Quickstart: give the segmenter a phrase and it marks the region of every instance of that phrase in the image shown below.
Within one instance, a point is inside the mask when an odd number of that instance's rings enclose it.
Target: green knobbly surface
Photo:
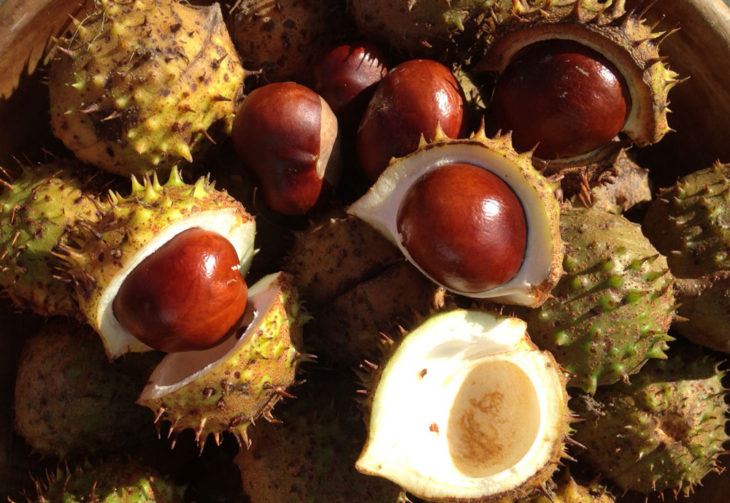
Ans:
[[[672,278],[664,259],[643,236],[638,226],[621,216],[594,209],[565,209],[561,216],[561,234],[566,244],[564,263],[565,274],[552,292],[552,296],[539,309],[520,312],[528,323],[528,332],[536,344],[551,351],[570,376],[569,386],[581,388],[592,393],[599,386],[616,382],[636,372],[649,358],[662,358],[671,338],[667,334],[674,310]]]
[[[65,240],[69,226],[78,220],[92,219],[96,211],[92,196],[84,190],[83,176],[73,162],[58,161],[24,168],[22,174],[12,181],[8,181],[0,194],[0,267],[0,289],[4,289],[17,306],[45,316],[56,315],[76,316],[78,308],[73,299],[72,286],[56,278],[59,263],[52,253],[54,247]]]
[[[730,241],[730,164],[717,163],[711,167],[689,174],[681,179],[674,185],[661,191],[650,206],[642,223],[643,230],[660,252],[666,255],[673,274],[680,278],[694,278],[717,271],[730,269],[730,253],[727,246]]]
[[[721,382],[723,374],[718,368],[717,360],[703,353],[696,347],[682,347],[672,352],[667,360],[653,360],[629,381],[598,389],[594,397],[579,396],[573,404],[579,415],[587,421],[575,423],[575,439],[587,448],[579,453],[580,458],[615,483],[623,490],[632,490],[647,494],[667,490],[687,496],[706,474],[719,469],[718,456],[723,453],[728,437],[725,430],[727,408],[725,402],[726,391]]]
[[[175,485],[150,468],[132,461],[109,461],[96,466],[90,465],[67,471],[61,469],[45,484],[39,483],[39,493],[32,503],[183,503],[184,487]]]

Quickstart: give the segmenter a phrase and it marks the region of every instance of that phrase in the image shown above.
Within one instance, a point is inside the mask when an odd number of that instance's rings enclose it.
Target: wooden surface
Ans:
[[[33,71],[46,48],[50,36],[58,33],[70,20],[69,15],[75,13],[83,5],[83,0],[5,0],[0,2],[0,62],[0,98],[9,96],[16,88],[21,75]]]

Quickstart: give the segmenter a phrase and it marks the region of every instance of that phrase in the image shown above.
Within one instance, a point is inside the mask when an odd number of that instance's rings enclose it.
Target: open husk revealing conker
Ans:
[[[231,432],[241,445],[248,444],[247,427],[261,417],[272,419],[271,410],[295,381],[296,367],[300,361],[301,331],[305,316],[299,305],[298,293],[285,273],[270,273],[249,287],[244,280],[252,259],[255,223],[242,204],[202,176],[193,184],[185,184],[175,168],[165,184],[160,184],[156,175],[139,182],[133,177],[131,194],[125,197],[113,191],[99,210],[101,215],[97,222],[82,221],[75,226],[68,243],[57,247],[56,255],[65,261],[66,272],[74,284],[84,319],[99,333],[109,359],[115,359],[126,353],[157,349],[168,353],[149,377],[137,401],[155,412],[155,422],[170,421],[168,434],[175,437],[182,430],[193,429],[201,450],[209,435],[219,444],[223,433]]]
[[[57,247],[56,254],[64,261],[65,273],[73,282],[82,314],[86,321],[100,334],[110,360],[130,351],[145,351],[152,348],[164,351],[196,350],[211,346],[226,335],[244,313],[246,299],[244,277],[252,261],[255,222],[240,203],[223,191],[218,191],[208,179],[202,177],[193,185],[185,184],[174,168],[168,181],[162,186],[156,177],[145,177],[142,184],[132,177],[132,191],[126,198],[110,190],[108,201],[98,210],[103,214],[96,222],[82,221],[75,225],[68,243]]]
[[[481,130],[467,139],[452,140],[439,131],[432,143],[423,142],[415,152],[393,160],[367,193],[349,207],[348,212],[366,221],[398,246],[405,256],[428,277],[452,292],[475,298],[489,298],[502,303],[538,306],[544,301],[562,273],[563,244],[558,230],[559,206],[554,194],[556,185],[545,178],[531,165],[529,153],[519,154],[513,150],[508,135],[489,139]]]
[[[669,91],[678,81],[678,75],[667,67],[658,50],[659,43],[671,32],[655,32],[643,19],[645,12],[625,9],[625,1],[568,0],[553,2],[539,2],[533,6],[518,2],[513,9],[512,15],[501,18],[495,27],[492,39],[483,56],[476,64],[476,69],[498,73],[492,110],[495,127],[512,131],[516,146],[524,150],[535,149],[535,159],[544,164],[547,173],[557,172],[564,166],[586,165],[608,156],[624,145],[646,146],[656,143],[670,130],[667,120]]]
[[[297,291],[286,273],[276,272],[265,276],[251,286],[244,321],[235,327],[235,333],[209,349],[169,353],[154,370],[136,402],[156,412],[156,422],[169,421],[172,435],[187,429],[193,429],[201,450],[209,435],[219,445],[225,432],[232,433],[242,448],[250,444],[247,428],[261,418],[273,421],[272,408],[283,398],[293,396],[286,391],[295,383],[297,366],[306,357],[298,351],[302,344],[302,326],[307,318],[300,306]]]

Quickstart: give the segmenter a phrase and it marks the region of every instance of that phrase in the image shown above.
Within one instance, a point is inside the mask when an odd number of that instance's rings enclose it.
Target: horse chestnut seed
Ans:
[[[384,170],[392,157],[399,157],[416,150],[422,134],[428,141],[433,140],[438,124],[446,136],[456,138],[462,134],[464,126],[464,98],[460,86],[449,69],[436,61],[424,59],[417,59],[404,62],[394,68],[379,84],[367,108],[358,128],[356,149],[359,163],[366,175],[374,182]]]
[[[416,181],[407,191],[397,214],[397,227],[402,243],[414,262],[428,275],[446,288],[467,293],[483,292],[509,281],[520,269],[526,249],[527,235],[526,217],[520,201],[513,191],[503,180],[486,169],[470,164],[454,163],[433,169]]]
[[[314,77],[313,89],[325,99],[339,119],[357,125],[377,83],[386,75],[388,70],[384,63],[384,57],[379,49],[373,44],[366,42],[339,45],[323,54],[314,65],[313,73]]]
[[[239,258],[233,245],[222,235],[199,228],[191,228],[176,235],[137,265],[124,280],[113,302],[113,312],[119,323],[137,338],[152,348],[167,352],[198,350],[211,347],[228,334],[243,315],[247,304],[247,286],[240,272]]]
[[[311,210],[337,181],[339,165],[336,144],[338,136],[338,126],[336,117],[324,99],[308,87],[292,82],[277,82],[257,88],[246,97],[237,111],[232,128],[232,141],[237,154],[246,168],[257,177],[265,204],[274,211],[287,215],[303,215]]]
[[[630,98],[622,77],[613,64],[599,53],[577,42],[566,40],[550,40],[535,43],[519,51],[498,78],[493,95],[493,113],[496,126],[505,131],[512,131],[513,144],[520,150],[528,150],[536,147],[535,156],[544,159],[553,159],[579,156],[589,153],[610,141],[622,130],[629,112]]]

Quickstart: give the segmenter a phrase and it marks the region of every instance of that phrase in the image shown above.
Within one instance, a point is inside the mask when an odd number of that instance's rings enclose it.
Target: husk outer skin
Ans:
[[[119,451],[154,439],[153,413],[134,403],[148,376],[161,357],[158,353],[135,354],[111,363],[107,359],[101,342],[89,327],[67,318],[54,317],[26,342],[20,358],[15,385],[15,429],[35,451],[44,455],[60,458],[87,456]]]
[[[694,347],[673,352],[667,360],[652,360],[628,382],[620,383],[600,389],[592,400],[585,397],[576,401],[576,413],[587,421],[576,423],[574,439],[587,447],[579,453],[580,459],[612,481],[623,491],[633,490],[645,494],[667,491],[688,496],[708,472],[720,470],[717,457],[722,453],[729,436],[724,432],[727,418],[726,391],[721,381],[724,374],[715,358]]]
[[[69,228],[78,220],[91,221],[96,220],[99,203],[93,191],[88,190],[82,178],[81,168],[73,162],[60,160],[23,168],[22,174],[8,183],[0,196],[0,257],[0,286],[8,295],[16,306],[44,316],[62,315],[72,317],[78,317],[78,307],[74,299],[73,286],[57,277],[60,263],[52,252],[53,248],[67,240]]]
[[[251,432],[252,448],[238,452],[236,462],[240,469],[244,489],[253,503],[276,503],[292,498],[302,501],[316,501],[338,503],[396,502],[400,488],[384,479],[366,476],[356,471],[354,464],[365,437],[365,428],[354,398],[355,391],[351,375],[316,368],[307,373],[307,381],[292,390],[298,398],[277,407],[277,417],[281,423],[258,424]]]
[[[132,2],[113,0],[95,0],[93,9],[83,21],[77,21],[68,37],[60,42],[50,69],[49,82],[52,131],[79,159],[105,170],[122,175],[141,175],[154,171],[165,175],[173,167],[192,161],[214,137],[224,137],[230,133],[234,111],[242,98],[245,72],[227,32],[219,6],[196,7],[168,0],[136,0]]]
[[[307,320],[307,316],[300,306],[296,289],[291,286],[290,278],[285,273],[279,273],[274,284],[279,290],[272,307],[264,314],[265,318],[257,331],[246,335],[248,339],[232,352],[199,377],[174,391],[157,398],[138,398],[136,402],[147,407],[156,413],[156,421],[170,421],[171,435],[188,428],[195,430],[195,438],[202,446],[210,434],[218,444],[224,431],[232,433],[244,449],[249,443],[247,428],[261,418],[273,420],[271,411],[278,401],[290,395],[286,390],[296,382],[296,367],[302,360],[302,355],[297,348],[302,346],[302,326]]]
[[[561,220],[561,233],[566,242],[564,265],[565,274],[552,293],[553,297],[536,310],[520,310],[515,312],[528,322],[528,331],[537,345],[552,352],[571,377],[568,385],[593,393],[598,386],[614,383],[638,371],[649,358],[664,358],[671,337],[667,335],[674,313],[673,277],[666,264],[666,260],[643,236],[639,227],[623,217],[594,208],[563,208]]]

